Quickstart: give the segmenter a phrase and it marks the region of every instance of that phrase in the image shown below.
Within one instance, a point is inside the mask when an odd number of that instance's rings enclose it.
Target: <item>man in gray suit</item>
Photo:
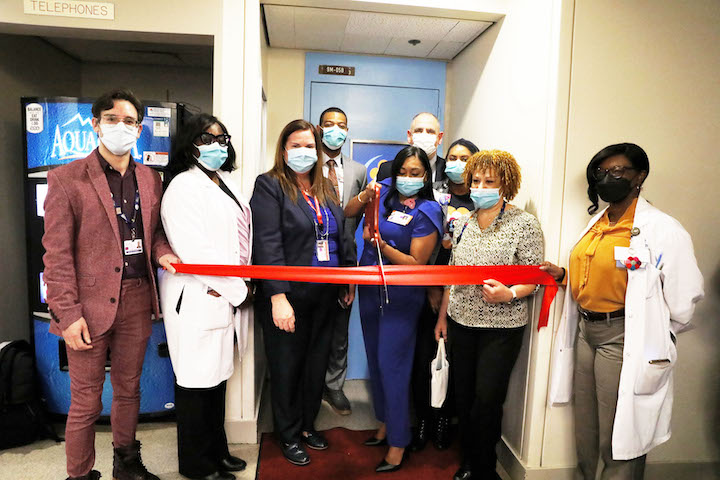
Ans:
[[[322,134],[323,166],[324,176],[330,180],[334,187],[343,207],[355,196],[366,188],[366,168],[361,164],[343,155],[341,149],[348,135],[347,117],[344,111],[336,107],[331,107],[321,113],[318,127]],[[326,377],[326,385],[323,397],[338,415],[351,415],[351,406],[343,391],[343,387],[347,372],[348,328],[350,313],[355,294],[355,285],[350,285],[347,293],[337,306],[337,317],[335,321]],[[357,256],[354,236],[358,223],[358,218],[346,218],[344,222],[345,242],[349,247],[355,265]]]

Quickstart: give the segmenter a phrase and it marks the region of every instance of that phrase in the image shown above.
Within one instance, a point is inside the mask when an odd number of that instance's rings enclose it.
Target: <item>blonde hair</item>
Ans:
[[[463,174],[463,179],[465,184],[469,189],[472,185],[473,176],[477,171],[484,172],[491,170],[498,176],[500,184],[500,190],[501,196],[508,200],[512,200],[518,193],[521,182],[521,170],[516,160],[510,153],[500,150],[483,150],[474,154],[468,159]]]
[[[297,202],[299,187],[296,180],[297,176],[293,170],[286,164],[284,156],[285,146],[289,136],[296,131],[310,131],[314,137],[318,160],[309,173],[311,184],[310,193],[314,195],[320,203],[327,204],[329,200],[338,205],[340,203],[331,182],[324,177],[322,169],[322,163],[321,138],[316,128],[305,120],[297,119],[286,125],[278,138],[273,168],[267,173],[271,176],[277,178],[284,193],[290,197],[293,202]]]

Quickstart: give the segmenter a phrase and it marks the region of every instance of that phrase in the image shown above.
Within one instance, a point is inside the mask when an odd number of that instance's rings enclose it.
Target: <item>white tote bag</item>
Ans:
[[[441,337],[438,343],[438,347],[436,357],[430,362],[431,378],[431,406],[434,408],[441,408],[446,398],[449,378],[449,363],[446,356],[445,344],[445,340]]]

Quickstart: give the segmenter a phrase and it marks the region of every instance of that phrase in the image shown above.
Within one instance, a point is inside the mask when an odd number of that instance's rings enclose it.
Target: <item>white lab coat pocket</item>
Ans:
[[[657,268],[653,265],[649,265],[647,269],[646,276],[646,298],[650,298],[656,295],[662,295],[662,271]]]
[[[667,350],[667,355],[663,358],[658,358],[644,359],[641,364],[635,381],[634,392],[637,395],[652,395],[659,391],[667,382],[677,359],[677,351],[675,345],[670,339],[670,334],[668,331]]]
[[[441,408],[446,398],[449,379],[449,363],[446,356],[445,343],[444,339],[440,337],[436,357],[430,362],[431,376],[431,406],[434,408]]]
[[[232,324],[233,314],[232,305],[224,298],[208,294],[208,286],[200,282],[197,282],[192,285],[187,285],[184,291],[182,302],[179,313],[185,325],[190,325],[199,330],[205,330],[226,329]]]

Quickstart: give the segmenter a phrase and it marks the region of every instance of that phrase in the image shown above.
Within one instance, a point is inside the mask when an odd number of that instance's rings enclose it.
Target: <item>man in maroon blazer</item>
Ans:
[[[98,97],[92,108],[92,125],[99,138],[99,146],[87,157],[50,171],[48,175],[48,192],[45,203],[44,278],[48,287],[48,304],[52,319],[51,332],[65,338],[71,384],[71,403],[66,426],[67,469],[70,479],[97,479],[101,475],[94,469],[94,424],[100,414],[106,355],[110,350],[113,393],[111,416],[114,450],[113,477],[118,480],[158,479],[146,470],[140,458],[140,443],[135,439],[140,400],[140,378],[147,342],[151,332],[151,315],[159,316],[155,269],[159,265],[174,273],[171,263],[179,262],[166,240],[159,215],[162,187],[159,174],[131,159],[131,150],[140,134],[143,106],[129,90],[115,90]]]

